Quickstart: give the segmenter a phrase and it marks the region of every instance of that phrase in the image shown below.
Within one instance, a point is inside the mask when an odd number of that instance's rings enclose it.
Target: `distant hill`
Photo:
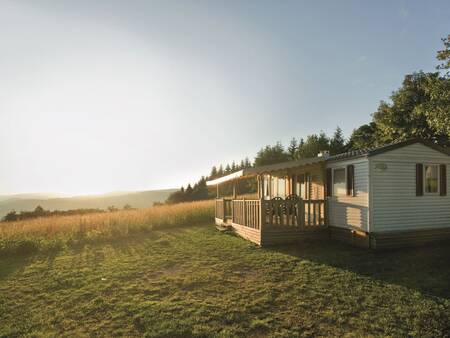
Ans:
[[[32,211],[39,205],[48,210],[67,210],[85,208],[96,208],[105,209],[109,206],[114,206],[121,209],[124,205],[128,204],[135,208],[143,208],[152,206],[156,202],[164,202],[170,194],[177,189],[166,189],[164,190],[159,190],[132,192],[115,192],[99,195],[76,196],[70,197],[56,197],[56,194],[48,194],[44,193],[30,194],[4,195],[0,195],[0,218],[6,215],[9,211],[14,210],[18,212],[23,211]]]

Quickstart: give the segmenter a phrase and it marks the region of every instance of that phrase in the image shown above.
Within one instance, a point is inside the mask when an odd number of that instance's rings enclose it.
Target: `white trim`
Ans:
[[[207,186],[210,186],[220,184],[228,181],[234,179],[238,178],[243,176],[244,170],[241,170],[239,171],[225,176],[212,180],[206,182]]]

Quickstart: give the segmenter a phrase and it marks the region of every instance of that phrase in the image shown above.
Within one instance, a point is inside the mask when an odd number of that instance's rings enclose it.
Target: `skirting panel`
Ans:
[[[370,248],[370,237],[368,233],[361,231],[355,230],[336,227],[329,227],[329,234],[331,239],[346,243],[357,247]]]
[[[444,241],[450,241],[450,228],[439,228],[441,229],[419,230],[376,233],[371,234],[371,246],[377,249],[389,249],[403,247],[417,246]]]
[[[263,228],[261,236],[261,245],[265,246],[269,245],[273,245],[289,243],[294,243],[306,239],[322,239],[326,240],[328,237],[328,232],[326,227],[318,227],[307,229],[297,229],[290,227],[279,227],[274,226],[269,228]]]
[[[250,241],[259,245],[261,245],[261,233],[259,229],[256,229],[244,226],[235,223],[231,223],[232,227],[235,233],[244,238]]]

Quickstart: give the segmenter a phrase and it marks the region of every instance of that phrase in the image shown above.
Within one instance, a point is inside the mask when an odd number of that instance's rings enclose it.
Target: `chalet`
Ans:
[[[447,176],[450,166],[450,152],[432,143],[419,139],[413,139],[371,149],[363,149],[331,156],[324,152],[317,157],[246,169],[206,182],[211,186],[217,186],[217,198],[215,204],[215,221],[218,226],[229,228],[241,236],[259,245],[279,244],[296,241],[302,238],[330,238],[369,248],[385,248],[418,244],[450,238],[450,184]],[[256,178],[257,187],[255,196],[240,196],[236,188],[238,180]],[[221,185],[232,185],[232,196],[219,198]]]

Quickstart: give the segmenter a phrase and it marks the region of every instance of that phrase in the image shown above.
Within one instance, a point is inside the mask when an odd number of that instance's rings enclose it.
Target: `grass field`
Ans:
[[[309,242],[296,245],[261,249],[246,241],[231,235],[219,233],[209,224],[178,228],[158,229],[86,244],[82,246],[20,257],[0,257],[0,337],[25,336],[133,336],[166,337],[212,336],[225,337],[235,336],[278,337],[307,336],[389,336],[444,337],[450,333],[450,247],[446,245],[382,253],[375,253],[329,242]]]
[[[142,209],[124,210],[115,212],[67,216],[46,217],[14,222],[0,222],[0,256],[13,255],[24,255],[41,252],[56,252],[68,247],[78,247],[90,243],[105,241],[117,238],[124,238],[130,235],[147,233],[159,228],[181,227],[208,222],[214,213],[214,201],[201,201],[199,202],[184,203],[173,205],[167,205]]]

